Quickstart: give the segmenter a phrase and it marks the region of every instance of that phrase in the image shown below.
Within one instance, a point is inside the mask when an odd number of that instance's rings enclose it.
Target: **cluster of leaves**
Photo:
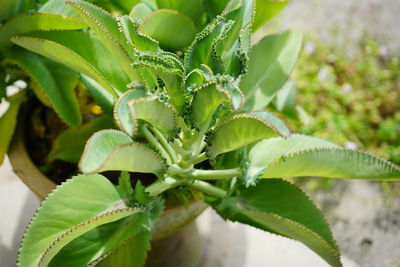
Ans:
[[[250,45],[251,32],[283,7],[287,2],[242,0],[220,1],[207,0],[185,1],[142,1],[134,6],[128,15],[114,17],[103,9],[82,0],[66,0],[67,8],[60,11],[79,16],[76,20],[86,25],[83,29],[53,30],[17,33],[10,40],[19,46],[63,64],[78,73],[92,96],[108,115],[112,113],[117,129],[107,129],[96,132],[89,138],[79,162],[79,168],[84,174],[75,177],[62,184],[45,200],[26,231],[18,259],[18,266],[58,266],[61,261],[63,266],[99,265],[108,266],[129,265],[142,266],[145,260],[153,225],[162,212],[165,192],[180,186],[193,191],[212,206],[223,218],[251,225],[266,231],[303,242],[333,266],[341,266],[339,251],[328,225],[320,212],[302,191],[281,178],[296,176],[313,176],[364,179],[399,180],[400,168],[383,159],[365,152],[345,149],[327,141],[309,136],[291,133],[282,120],[264,109],[276,96],[288,78],[301,47],[302,35],[293,31],[267,36],[254,45]],[[138,182],[133,189],[127,172],[140,177],[144,173],[151,173],[156,180],[145,188]],[[117,188],[101,173],[107,171],[122,171]],[[63,135],[64,141],[80,135],[79,128],[76,132]]]

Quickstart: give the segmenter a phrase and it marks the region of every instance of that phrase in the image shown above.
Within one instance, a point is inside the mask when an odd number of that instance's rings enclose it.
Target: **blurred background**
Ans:
[[[305,33],[303,49],[290,83],[288,83],[286,93],[274,106],[275,111],[284,113],[293,132],[301,132],[330,140],[351,149],[360,149],[371,151],[400,165],[400,0],[394,0],[292,0],[286,9],[256,34],[255,41],[266,34],[289,29],[297,29]],[[326,215],[343,254],[343,266],[400,267],[400,183],[329,180],[312,178],[294,180],[315,200]],[[246,226],[223,222],[209,209],[198,221],[204,244],[202,267],[283,267],[287,266],[322,267],[327,266],[319,257],[300,243],[268,234]],[[2,213],[0,223],[0,266],[15,266],[16,253],[25,226],[40,203],[35,197],[12,173],[7,160],[0,170],[0,197]]]

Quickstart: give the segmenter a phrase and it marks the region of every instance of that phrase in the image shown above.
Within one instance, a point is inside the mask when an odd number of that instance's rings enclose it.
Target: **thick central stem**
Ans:
[[[225,191],[213,185],[201,180],[211,180],[233,178],[241,175],[241,171],[239,168],[220,170],[209,170],[195,169],[194,165],[202,162],[208,159],[206,155],[199,147],[204,138],[204,134],[185,127],[180,139],[175,139],[173,142],[169,143],[164,135],[158,129],[143,127],[143,132],[147,140],[157,148],[163,157],[165,157],[169,166],[165,178],[157,181],[145,189],[151,196],[155,196],[175,187],[182,185],[186,185],[207,194],[222,198],[226,195]]]

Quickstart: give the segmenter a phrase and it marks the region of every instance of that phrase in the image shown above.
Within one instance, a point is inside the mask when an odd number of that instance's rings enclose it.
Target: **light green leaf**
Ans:
[[[54,244],[61,238],[69,233],[74,232],[74,227],[84,222],[100,216],[105,213],[113,210],[126,208],[125,204],[121,200],[118,192],[115,187],[109,180],[102,176],[97,175],[82,175],[74,177],[56,188],[46,199],[42,204],[27,229],[24,236],[18,258],[18,266],[25,267],[34,266],[38,266],[46,250]],[[134,210],[129,209],[129,213]],[[133,212],[138,212],[138,209]]]
[[[96,133],[88,140],[83,154],[79,163],[79,167],[82,172],[86,173],[101,172],[110,170],[136,172],[151,173],[161,176],[164,172],[166,167],[163,159],[154,151],[142,144],[133,142],[129,136],[122,132],[115,130],[104,130]]]
[[[134,19],[139,19],[142,21],[149,15],[154,11],[151,6],[144,2],[141,2],[139,3],[133,7],[129,14],[130,17]]]
[[[232,83],[227,80],[223,81],[213,81],[205,84],[195,90],[195,95],[193,99],[190,107],[191,115],[194,126],[200,128],[207,127],[213,115],[217,109],[221,104],[225,102],[229,105],[232,110],[238,110],[241,106],[243,102],[244,98],[242,93],[239,88]]]
[[[75,8],[82,18],[90,27],[115,59],[118,65],[124,70],[131,80],[140,80],[140,76],[138,74],[131,66],[134,59],[133,53],[130,53],[130,48],[124,35],[119,29],[117,22],[111,14],[89,2],[78,0],[67,0],[65,3]]]
[[[85,32],[66,31],[64,32],[43,32],[33,33],[28,36],[17,36],[12,38],[13,42],[23,47],[50,58],[63,64],[81,73],[86,75],[95,80],[107,90],[109,94],[116,95],[116,92],[125,92],[127,89],[127,85],[130,81],[118,63],[114,58],[100,42],[98,39]]]
[[[284,122],[272,114],[265,111],[257,111],[259,112],[246,113],[235,115],[218,124],[207,141],[208,145],[207,150],[209,156],[213,159],[218,155],[224,153],[237,149],[260,140],[278,136],[286,136],[290,135],[290,131],[284,123]]]
[[[257,30],[260,27],[265,23],[271,19],[285,8],[288,3],[288,0],[259,0],[257,1],[256,2],[256,12],[255,19],[253,25],[253,31]]]
[[[8,150],[9,144],[13,136],[17,121],[19,109],[21,104],[26,100],[26,96],[20,93],[8,99],[9,102],[9,106],[7,110],[0,118],[0,130],[1,128],[0,135],[0,165],[3,163],[5,155]]]
[[[336,178],[355,179],[386,180],[391,181],[400,180],[400,167],[393,164],[379,157],[369,153],[361,151],[350,150],[341,148],[315,148],[317,149],[302,150],[274,160],[264,171],[263,178],[281,177],[304,176],[315,176]]]
[[[192,20],[188,17],[176,11],[172,10],[164,9],[160,9],[150,14],[143,22],[139,27],[139,31],[151,37],[160,42],[160,45],[165,48],[176,50],[182,49],[188,46],[193,40],[197,32],[194,24]]]
[[[145,98],[134,99],[129,102],[129,106],[132,118],[135,120],[134,124],[137,128],[138,123],[137,120],[143,120],[149,123],[154,127],[160,130],[165,133],[170,137],[175,137],[177,127],[176,122],[176,117],[174,108],[170,105],[160,101],[157,96],[149,96]]]
[[[254,187],[240,189],[238,195],[226,197],[217,208],[218,212],[225,218],[230,220],[248,224],[266,231],[297,240],[303,243],[322,257],[326,261],[333,266],[341,266],[339,250],[333,238],[329,227],[321,213],[302,191],[295,186],[285,181],[278,179],[273,179],[269,180],[262,180]]]
[[[296,103],[297,89],[295,83],[291,80],[289,80],[284,86],[281,90],[279,90],[276,96],[274,104],[275,108],[281,113],[289,117],[296,118],[297,118]]]
[[[78,127],[81,123],[82,119],[76,94],[75,93],[75,88],[78,82],[79,77],[77,73],[56,62],[48,60],[30,52],[20,48],[16,49],[13,49],[6,61],[19,66],[25,71],[42,90],[52,107],[64,122],[73,127]]]
[[[117,126],[131,137],[136,136],[138,128],[137,122],[132,115],[129,104],[133,99],[141,98],[146,96],[146,92],[142,88],[133,89],[128,91],[119,97],[114,107],[114,116]]]
[[[53,141],[52,148],[50,152],[48,157],[50,161],[58,159],[74,163],[78,162],[83,152],[85,145],[87,141],[95,132],[108,128],[112,128],[113,126],[112,118],[108,115],[103,115],[93,119],[87,123],[78,128],[69,128],[63,132]]]
[[[125,35],[125,36],[134,49],[136,49],[139,51],[146,51],[157,52],[159,49],[158,45],[159,43],[155,40],[149,37],[142,33],[138,30],[139,25],[138,23],[133,21],[131,17],[125,15],[118,18],[119,23],[121,30]]]
[[[74,8],[70,6],[65,4],[65,0],[48,0],[39,8],[39,12],[49,13],[56,14],[69,17],[80,18],[79,14],[78,14]]]
[[[301,47],[302,39],[301,33],[294,31],[288,31],[286,32],[267,36],[257,43],[251,50],[247,74],[241,79],[240,87],[246,97],[244,109],[248,111],[262,109],[271,101],[279,89],[284,85],[287,80],[289,75],[293,68]]]
[[[303,135],[294,134],[287,138],[273,138],[260,141],[251,148],[248,155],[248,164],[247,169],[243,178],[247,185],[251,185],[263,174],[265,169],[275,160],[280,158],[285,159],[290,154],[309,149],[324,148],[338,148],[338,146],[330,142],[321,139]]]
[[[114,250],[103,260],[99,262],[96,266],[103,267],[127,267],[125,266],[134,267],[142,267],[146,261],[147,255],[150,248],[151,232],[143,232],[133,237],[119,247]]]
[[[56,14],[35,13],[33,14],[23,14],[16,16],[0,27],[0,49],[2,50],[12,45],[13,44],[9,41],[12,36],[20,35],[26,33],[34,31],[63,30],[68,30],[81,29],[88,26],[82,21],[75,18],[61,16]]]

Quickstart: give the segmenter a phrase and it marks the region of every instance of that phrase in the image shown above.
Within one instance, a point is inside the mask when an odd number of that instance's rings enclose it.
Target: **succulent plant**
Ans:
[[[35,32],[11,37],[14,43],[63,64],[80,73],[92,95],[106,112],[112,113],[118,129],[108,129],[97,132],[89,139],[79,163],[79,168],[84,174],[74,177],[61,185],[45,200],[26,231],[18,259],[18,266],[80,266],[97,264],[101,266],[143,266],[151,237],[150,231],[163,210],[163,203],[169,192],[185,189],[193,199],[203,199],[225,219],[251,225],[260,229],[302,242],[333,266],[341,266],[339,250],[327,223],[320,212],[302,191],[282,178],[305,176],[382,180],[399,180],[400,168],[370,153],[345,149],[325,140],[299,134],[292,134],[282,120],[264,109],[285,83],[299,52],[302,38],[300,33],[292,31],[266,36],[252,47],[250,40],[253,24],[260,26],[263,18],[269,18],[287,2],[240,0],[224,1],[191,1],[188,8],[180,1],[142,1],[133,8],[130,16],[124,15],[116,18],[93,4],[79,0],[65,1],[91,29],[80,30]],[[114,186],[102,173],[108,171],[121,171],[119,186]],[[132,187],[130,174],[140,179]],[[199,13],[185,13],[195,10]]]

